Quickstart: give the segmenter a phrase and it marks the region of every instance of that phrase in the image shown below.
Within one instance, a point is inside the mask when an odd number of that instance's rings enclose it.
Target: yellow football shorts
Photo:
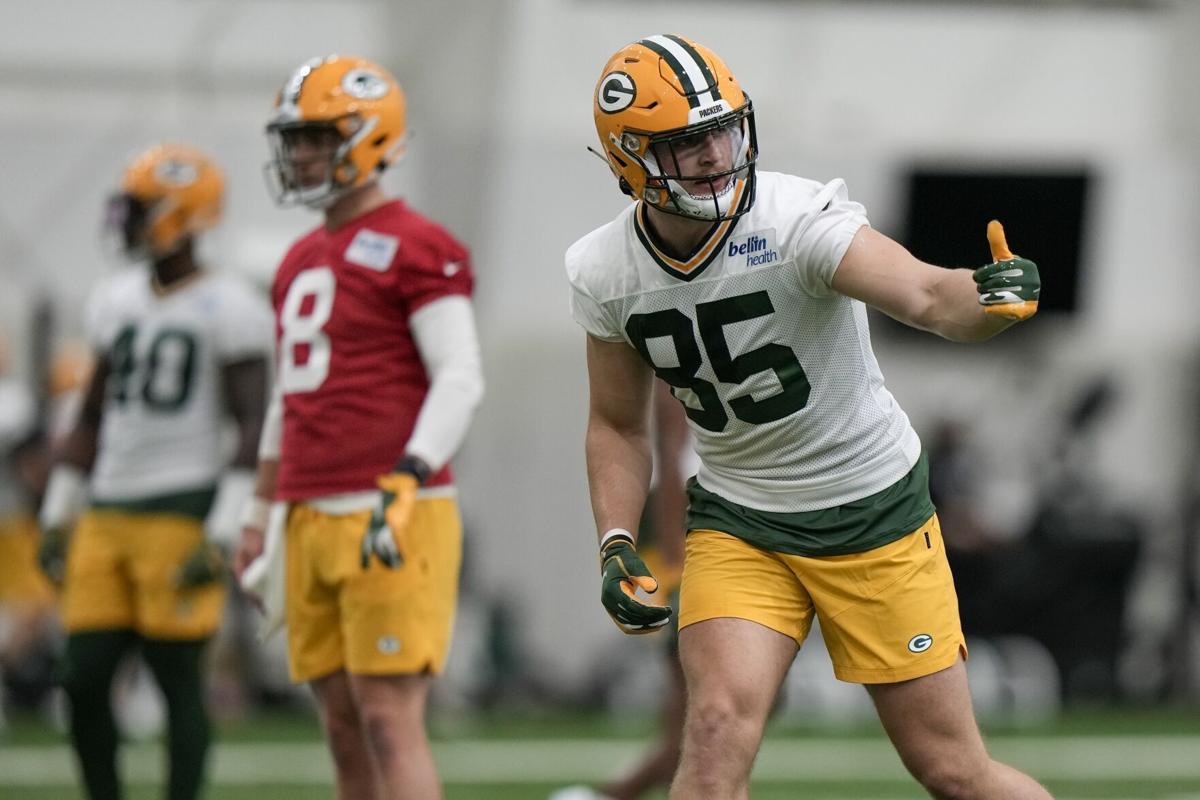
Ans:
[[[16,514],[0,518],[0,605],[22,608],[46,608],[54,603],[54,589],[37,564],[37,554],[39,534],[36,522],[30,514]]]
[[[95,630],[132,629],[148,638],[170,640],[194,640],[208,637],[219,627],[224,599],[224,582],[188,589],[176,588],[177,571],[189,555],[205,540],[202,522],[192,517],[176,514],[122,511],[113,509],[91,509],[82,516],[70,541],[62,599],[63,626],[70,633]]]
[[[452,496],[419,497],[405,536],[404,565],[390,570],[373,557],[365,571],[360,564],[360,545],[371,511],[332,516],[300,502],[290,509],[286,535],[286,606],[290,675],[295,682],[310,681],[341,669],[358,674],[412,674],[442,671],[448,651],[457,596],[462,534],[457,504]]]
[[[951,666],[967,653],[958,612],[958,602],[936,515],[912,533],[886,545],[860,553],[828,557],[806,557],[762,550],[726,533],[710,530],[693,530],[688,533],[681,596],[680,628],[710,619],[731,617],[753,621],[793,638],[800,646],[809,633],[815,615],[833,663],[834,673],[839,680],[868,684],[898,682],[931,674]]]

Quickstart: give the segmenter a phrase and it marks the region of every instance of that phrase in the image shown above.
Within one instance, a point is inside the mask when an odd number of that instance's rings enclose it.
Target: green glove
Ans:
[[[41,530],[37,557],[38,563],[42,571],[55,586],[61,586],[64,580],[69,537],[67,530],[62,528],[55,528]]]
[[[360,563],[363,570],[369,569],[372,556],[377,557],[383,566],[389,569],[396,569],[404,565],[409,523],[416,504],[420,483],[417,475],[407,472],[396,472],[378,477],[377,482],[381,490],[379,502],[373,512],[360,543]]]
[[[216,582],[223,577],[225,568],[225,557],[220,547],[212,542],[204,541],[192,551],[178,569],[175,581],[179,589],[196,588]]]
[[[998,221],[992,220],[988,226],[988,236],[993,262],[976,270],[973,275],[980,296],[979,301],[984,307],[985,312],[1013,319],[1024,320],[1036,313],[1040,292],[1040,276],[1036,264],[1029,260],[1013,255],[1008,248],[1003,229]]]
[[[642,634],[654,632],[668,623],[672,615],[672,608],[648,605],[638,600],[636,596],[637,587],[651,594],[658,590],[658,582],[635,551],[632,537],[621,534],[609,538],[601,551],[601,566],[602,576],[601,601],[616,625],[626,634]]]

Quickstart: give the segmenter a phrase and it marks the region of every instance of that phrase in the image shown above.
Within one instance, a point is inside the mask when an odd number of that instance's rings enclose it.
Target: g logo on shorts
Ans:
[[[910,639],[907,645],[909,651],[915,653],[922,653],[929,649],[933,643],[933,637],[928,634],[923,633],[915,636]]]

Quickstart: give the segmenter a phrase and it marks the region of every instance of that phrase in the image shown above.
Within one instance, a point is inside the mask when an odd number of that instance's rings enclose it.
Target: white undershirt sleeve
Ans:
[[[280,459],[283,422],[283,405],[281,383],[278,376],[274,383],[269,404],[264,418],[258,451],[258,460],[276,460]]]
[[[480,351],[470,299],[461,295],[450,295],[428,303],[413,313],[409,320],[416,345],[430,380],[430,386],[418,415],[413,432],[406,446],[406,453],[421,459],[435,471],[447,463],[461,444],[484,389]]]

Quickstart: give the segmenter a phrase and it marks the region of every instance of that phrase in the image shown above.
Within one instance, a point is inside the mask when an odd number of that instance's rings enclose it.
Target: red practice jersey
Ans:
[[[292,245],[276,273],[272,294],[275,309],[280,381],[284,399],[283,435],[276,497],[293,500],[376,488],[375,478],[389,471],[403,452],[430,384],[408,323],[412,314],[428,303],[450,295],[470,296],[473,280],[468,251],[437,224],[394,200],[331,232],[320,226]],[[425,485],[442,485],[451,482],[449,467],[442,468]]]

